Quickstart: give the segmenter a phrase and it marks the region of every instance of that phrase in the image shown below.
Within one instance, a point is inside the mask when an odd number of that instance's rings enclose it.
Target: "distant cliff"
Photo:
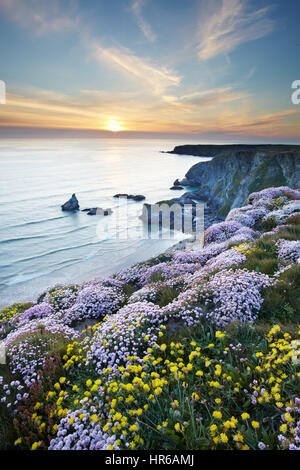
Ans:
[[[200,156],[213,157],[210,161],[197,163],[188,171],[185,178],[177,184],[196,187],[196,191],[188,192],[183,195],[182,200],[191,198],[207,202],[209,211],[217,217],[225,217],[230,209],[244,205],[248,194],[268,187],[289,186],[293,188],[300,188],[300,146],[290,145],[184,145],[175,147],[170,153]]]

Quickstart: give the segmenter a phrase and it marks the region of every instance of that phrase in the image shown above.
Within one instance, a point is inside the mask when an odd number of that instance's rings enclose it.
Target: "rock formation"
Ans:
[[[125,198],[130,199],[136,201],[140,201],[145,200],[145,196],[141,195],[137,195],[121,194],[117,194],[112,197],[117,198]]]
[[[61,206],[61,209],[64,211],[72,211],[70,212],[78,211],[79,209],[79,203],[75,193],[73,193],[71,198],[65,203]]]
[[[180,185],[197,187],[197,190],[188,192],[182,196],[185,200],[191,198],[195,200],[200,200],[207,203],[208,210],[217,217],[224,218],[232,208],[244,205],[248,194],[272,186],[276,187],[285,185],[297,189],[300,185],[300,146],[292,145],[185,145],[176,147],[170,153],[210,157],[214,157],[209,161],[196,163],[187,173],[185,179],[175,182]]]

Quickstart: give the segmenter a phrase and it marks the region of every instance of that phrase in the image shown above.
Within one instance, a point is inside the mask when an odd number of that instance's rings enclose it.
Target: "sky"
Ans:
[[[6,83],[6,104],[0,104],[0,136],[29,135],[58,135],[67,131],[76,136],[93,135],[144,136],[191,136],[205,142],[283,142],[300,143],[300,106],[292,103],[292,83],[300,78],[300,30],[299,26],[300,6],[299,0],[33,0],[0,0],[0,79]]]

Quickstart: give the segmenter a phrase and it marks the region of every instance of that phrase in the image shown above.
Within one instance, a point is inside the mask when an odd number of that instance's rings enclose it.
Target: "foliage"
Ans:
[[[224,222],[212,226],[205,232],[205,247],[192,251],[172,251],[125,269],[110,278],[98,278],[80,285],[58,285],[50,288],[40,296],[37,304],[14,304],[0,312],[0,334],[6,348],[7,366],[1,366],[0,389],[0,447],[27,449],[96,449],[100,450],[137,449],[218,449],[299,449],[300,435],[299,345],[300,299],[300,227],[298,218],[300,191],[284,187],[273,187],[251,194],[245,207],[232,209]],[[82,323],[93,324],[82,331]]]

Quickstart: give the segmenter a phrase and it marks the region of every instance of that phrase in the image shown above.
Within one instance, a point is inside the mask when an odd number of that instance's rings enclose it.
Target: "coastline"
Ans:
[[[47,289],[58,284],[62,284],[81,283],[90,281],[96,278],[114,275],[123,269],[128,268],[139,262],[145,262],[152,258],[162,254],[189,248],[193,249],[196,246],[193,237],[186,239],[180,240],[168,247],[170,240],[157,240],[157,243],[153,243],[153,246],[146,250],[143,246],[132,255],[125,257],[125,259],[120,258],[120,263],[111,267],[106,261],[97,267],[97,258],[80,263],[80,268],[81,275],[74,278],[71,274],[61,276],[57,275],[60,270],[54,271],[50,277],[45,277],[41,276],[22,283],[18,283],[5,287],[5,292],[9,291],[13,293],[10,297],[8,294],[9,301],[4,301],[0,296],[0,309],[17,302],[35,302],[41,293]],[[165,246],[161,246],[164,241]]]
[[[136,241],[126,241],[125,224],[132,231],[138,223],[136,213],[141,211],[142,204],[131,200],[126,214],[119,199],[113,198],[114,194],[129,191],[145,195],[147,202],[153,203],[157,200],[170,198],[175,194],[169,189],[175,177],[182,177],[195,161],[195,157],[171,156],[164,158],[158,150],[172,148],[175,142],[156,140],[146,141],[109,141],[93,142],[63,140],[58,142],[36,141],[1,142],[1,152],[3,167],[3,179],[7,183],[1,187],[0,201],[2,210],[2,221],[0,237],[1,260],[0,303],[2,307],[13,301],[33,298],[46,288],[57,283],[80,282],[102,275],[115,272],[123,267],[159,254],[175,244],[177,240],[165,244],[155,240],[154,246]],[[85,212],[69,213],[61,211],[60,206],[73,192],[77,194],[81,208],[98,206],[109,207],[113,210],[113,217],[102,220],[87,216]],[[17,163],[20,154],[24,154],[23,161],[26,170],[19,176]],[[116,219],[119,224],[114,234],[110,235],[110,227],[106,228],[109,223],[114,224]],[[20,188],[16,183],[17,177],[24,178],[24,185]],[[47,158],[47,172],[38,162]],[[60,179],[55,175],[60,167]],[[111,162],[113,156],[115,164],[112,169]],[[142,253],[135,256],[136,248]],[[95,154],[102,156],[95,160]],[[31,174],[36,175],[33,182]]]

